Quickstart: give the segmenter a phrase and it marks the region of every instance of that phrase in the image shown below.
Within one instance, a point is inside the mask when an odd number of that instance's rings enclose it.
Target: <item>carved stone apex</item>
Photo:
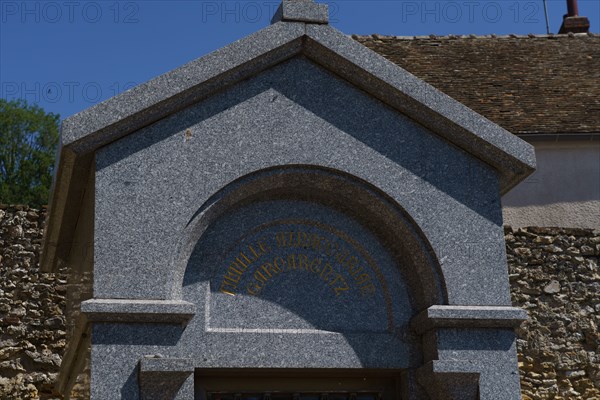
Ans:
[[[292,22],[300,22],[322,24],[328,24],[329,20],[328,9],[328,5],[315,3],[313,0],[283,0],[272,19],[272,23],[283,21]]]

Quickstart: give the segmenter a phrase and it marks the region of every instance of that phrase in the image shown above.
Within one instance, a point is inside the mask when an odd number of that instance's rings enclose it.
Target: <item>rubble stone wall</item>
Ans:
[[[514,230],[506,228],[506,248],[509,265],[513,304],[529,311],[530,319],[518,331],[518,343],[523,399],[600,400],[600,337],[598,327],[600,320],[600,232],[578,229],[548,228],[531,228]],[[57,400],[61,397],[53,391],[52,384],[57,375],[66,341],[66,328],[64,315],[67,280],[64,274],[40,273],[38,266],[46,210],[36,210],[23,206],[0,206],[0,398]],[[72,399],[84,399],[85,395],[75,394]],[[76,393],[85,393],[84,388]]]
[[[59,399],[53,392],[52,386],[57,374],[66,342],[64,310],[65,306],[66,280],[59,274],[41,273],[38,267],[39,255],[42,245],[45,211],[40,211],[21,206],[12,207],[0,206],[0,399]]]
[[[581,229],[533,228],[513,230],[507,227],[505,234],[513,304],[528,311],[530,319],[522,325],[518,332],[519,359],[523,399],[571,399],[600,400],[600,337],[598,327],[600,320],[600,271],[599,266],[600,244],[600,233]]]

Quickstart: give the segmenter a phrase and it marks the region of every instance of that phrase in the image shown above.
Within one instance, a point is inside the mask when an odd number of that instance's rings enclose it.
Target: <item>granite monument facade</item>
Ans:
[[[41,265],[48,271],[66,265],[73,276],[93,275],[92,292],[71,302],[79,312],[63,364],[59,386],[67,393],[86,355],[91,359],[91,399],[242,399],[259,398],[406,399],[520,399],[514,329],[527,317],[524,311],[511,307],[499,197],[535,170],[533,147],[329,26],[326,5],[306,0],[285,0],[267,28],[67,119],[63,124],[61,146]]]

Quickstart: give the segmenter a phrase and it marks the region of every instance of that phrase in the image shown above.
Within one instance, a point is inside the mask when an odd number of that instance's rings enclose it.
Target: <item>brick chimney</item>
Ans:
[[[566,15],[563,16],[563,22],[559,31],[559,34],[563,34],[571,32],[574,33],[585,33],[589,32],[590,23],[587,17],[582,17],[578,15],[578,5],[577,0],[567,0],[567,7],[568,11]]]

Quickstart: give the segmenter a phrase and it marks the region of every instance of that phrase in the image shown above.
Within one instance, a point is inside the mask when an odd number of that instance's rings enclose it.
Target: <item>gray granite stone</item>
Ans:
[[[208,298],[205,307],[206,329],[216,332],[278,330],[342,332],[354,332],[359,325],[362,332],[396,332],[408,325],[411,315],[409,292],[392,256],[381,246],[373,235],[359,224],[333,209],[303,201],[282,200],[262,202],[246,206],[220,219],[213,228],[205,232],[190,258],[183,283],[185,300]],[[209,282],[210,292],[204,293],[205,282]]]
[[[527,314],[510,306],[500,196],[533,170],[535,163],[532,147],[327,25],[326,6],[308,1],[284,1],[272,26],[68,119],[63,125],[61,149],[43,265],[53,269],[59,259],[75,265],[78,259],[69,256],[73,232],[86,232],[80,242],[93,244],[93,264],[85,264],[93,278],[94,298],[81,303],[82,317],[65,370],[72,377],[82,348],[91,343],[92,399],[193,399],[197,371],[249,373],[285,370],[337,375],[372,370],[400,378],[406,399],[516,399],[519,395],[514,329]]]
[[[255,195],[251,189],[259,180],[245,177],[283,165],[310,165],[319,170],[356,177],[386,194],[413,222],[403,221],[409,231],[423,232],[438,264],[445,290],[444,296],[450,304],[509,304],[504,254],[493,249],[503,249],[497,174],[492,168],[452,146],[395,111],[382,107],[380,103],[303,58],[295,58],[208,100],[102,148],[96,155],[96,198],[95,279],[96,296],[108,298],[169,299],[173,284],[182,286],[182,300],[198,304],[197,313],[173,345],[159,350],[168,357],[189,357],[198,361],[197,368],[411,368],[419,365],[419,340],[408,331],[409,318],[421,309],[409,300],[415,297],[406,288],[414,264],[394,260],[360,224],[377,214],[361,212],[350,218],[343,216],[352,205],[354,193],[341,190],[311,192],[309,183],[290,179],[274,180]],[[270,241],[264,246],[276,247],[277,228],[260,228],[286,218],[297,221],[286,225],[288,230],[309,232],[333,241],[330,231],[345,232],[353,240],[339,241],[340,245],[359,241],[367,254],[381,265],[383,278],[377,281],[378,294],[387,284],[390,295],[365,300],[356,293],[339,303],[334,289],[319,276],[307,270],[278,275],[277,282],[260,289],[261,298],[247,291],[255,283],[259,265],[239,283],[246,291],[232,296],[220,291],[231,258],[266,234]],[[219,218],[201,219],[213,196],[236,181],[247,196],[233,202]],[[184,267],[183,281],[176,281],[181,238],[191,221],[207,224]],[[120,339],[113,334],[97,337],[98,346],[119,355]],[[272,271],[276,255],[288,262],[289,253],[272,252],[271,266],[262,272]],[[349,102],[360,111],[352,116],[344,112]],[[316,222],[327,228],[308,227],[296,220]],[[142,347],[130,356],[134,365],[141,351],[153,351]],[[418,247],[400,247],[400,253],[414,252]],[[316,172],[313,182],[323,179]]]
[[[141,399],[146,400],[162,400],[166,399],[181,400],[194,400],[194,366],[190,359],[165,359],[155,355],[150,355],[142,358],[139,365],[139,384]]]
[[[56,267],[58,259],[68,257],[75,219],[71,221],[67,216],[78,213],[92,153],[102,146],[183,109],[230,85],[252,76],[295,55],[303,54],[422,124],[441,136],[483,160],[499,171],[501,190],[503,194],[533,171],[534,159],[532,147],[388,61],[332,28],[322,25],[293,22],[279,22],[248,37],[139,86],[65,120],[62,127],[62,142],[50,215],[41,266],[48,270]],[[307,3],[297,7],[318,7],[323,5]]]
[[[151,322],[178,323],[187,323],[195,314],[196,309],[195,304],[181,301],[157,300],[100,299],[93,299],[82,302],[80,307],[81,311],[90,322],[114,321],[131,322]]]
[[[140,85],[70,117],[63,121],[61,129],[61,146],[72,148],[79,153],[95,149],[126,134],[139,127],[141,122],[146,125],[150,120],[157,120],[200,99],[224,86],[279,62],[299,51],[299,39],[304,35],[304,24],[296,23],[280,23],[274,24],[218,50]]]
[[[174,359],[172,358],[164,358],[159,355],[147,355],[140,360],[140,371],[151,373],[155,372],[176,373],[193,373],[195,368],[194,360],[187,358]]]
[[[435,328],[464,327],[479,327],[500,328],[509,327],[516,328],[527,319],[527,312],[521,309],[512,307],[468,306],[447,306],[437,305],[430,307],[415,317],[411,322],[411,326],[420,334]]]
[[[149,355],[168,354],[171,348],[176,345],[181,335],[182,329],[181,325],[157,324],[119,324],[97,323],[92,326],[91,337],[92,342],[91,355],[91,399],[141,399],[139,383],[139,363],[141,358]]]
[[[437,348],[436,360],[425,365],[419,372],[422,378],[427,381],[432,374],[438,376],[433,379],[444,379],[444,375],[450,378],[450,383],[454,383],[452,377],[461,376],[468,379],[468,376],[478,375],[477,393],[479,397],[473,397],[473,392],[467,387],[468,396],[458,397],[469,399],[479,399],[517,400],[521,398],[520,392],[519,373],[515,362],[516,356],[516,343],[513,329],[439,329],[434,335],[426,336],[436,342],[429,344]],[[449,388],[442,386],[431,386],[429,393],[432,398],[446,399],[443,390]],[[452,392],[459,393],[463,390],[460,380],[458,387],[451,388]]]
[[[535,155],[532,147],[527,145],[519,138],[436,89],[374,52],[329,26],[323,25],[307,25],[306,34],[309,39],[305,47],[305,54],[333,70],[363,89],[399,110],[448,140],[472,154],[477,155],[496,168],[501,174],[501,192],[505,193],[523,179],[520,175],[526,176],[533,172],[535,165]]]
[[[198,59],[65,119],[61,125],[61,135],[57,157],[57,168],[49,208],[50,209],[40,264],[45,271],[57,268],[59,259],[66,263],[77,222],[77,215],[82,209],[82,198],[88,184],[93,152],[102,146],[169,115],[223,88],[280,62],[300,52],[304,23],[287,22],[274,24],[258,32]]]
[[[379,102],[303,58],[295,58],[219,95],[101,149],[96,155],[96,262],[94,278],[98,298],[168,298],[172,273],[179,267],[172,267],[180,234],[196,211],[223,187],[251,173],[281,165],[311,165],[340,171],[370,183],[388,195],[415,221],[417,231],[422,231],[433,248],[445,279],[450,304],[479,304],[510,305],[508,289],[499,194],[496,190],[498,179],[496,172],[485,164],[448,144],[401,114],[382,106]],[[348,104],[354,104],[356,113],[346,113]],[[296,123],[300,118],[305,122],[300,126]],[[186,131],[192,132],[186,141]]]
[[[429,362],[418,370],[419,382],[426,390],[429,398],[433,400],[443,400],[454,399],[475,400],[479,399],[480,366],[472,362],[458,361],[441,361],[438,360]]]

